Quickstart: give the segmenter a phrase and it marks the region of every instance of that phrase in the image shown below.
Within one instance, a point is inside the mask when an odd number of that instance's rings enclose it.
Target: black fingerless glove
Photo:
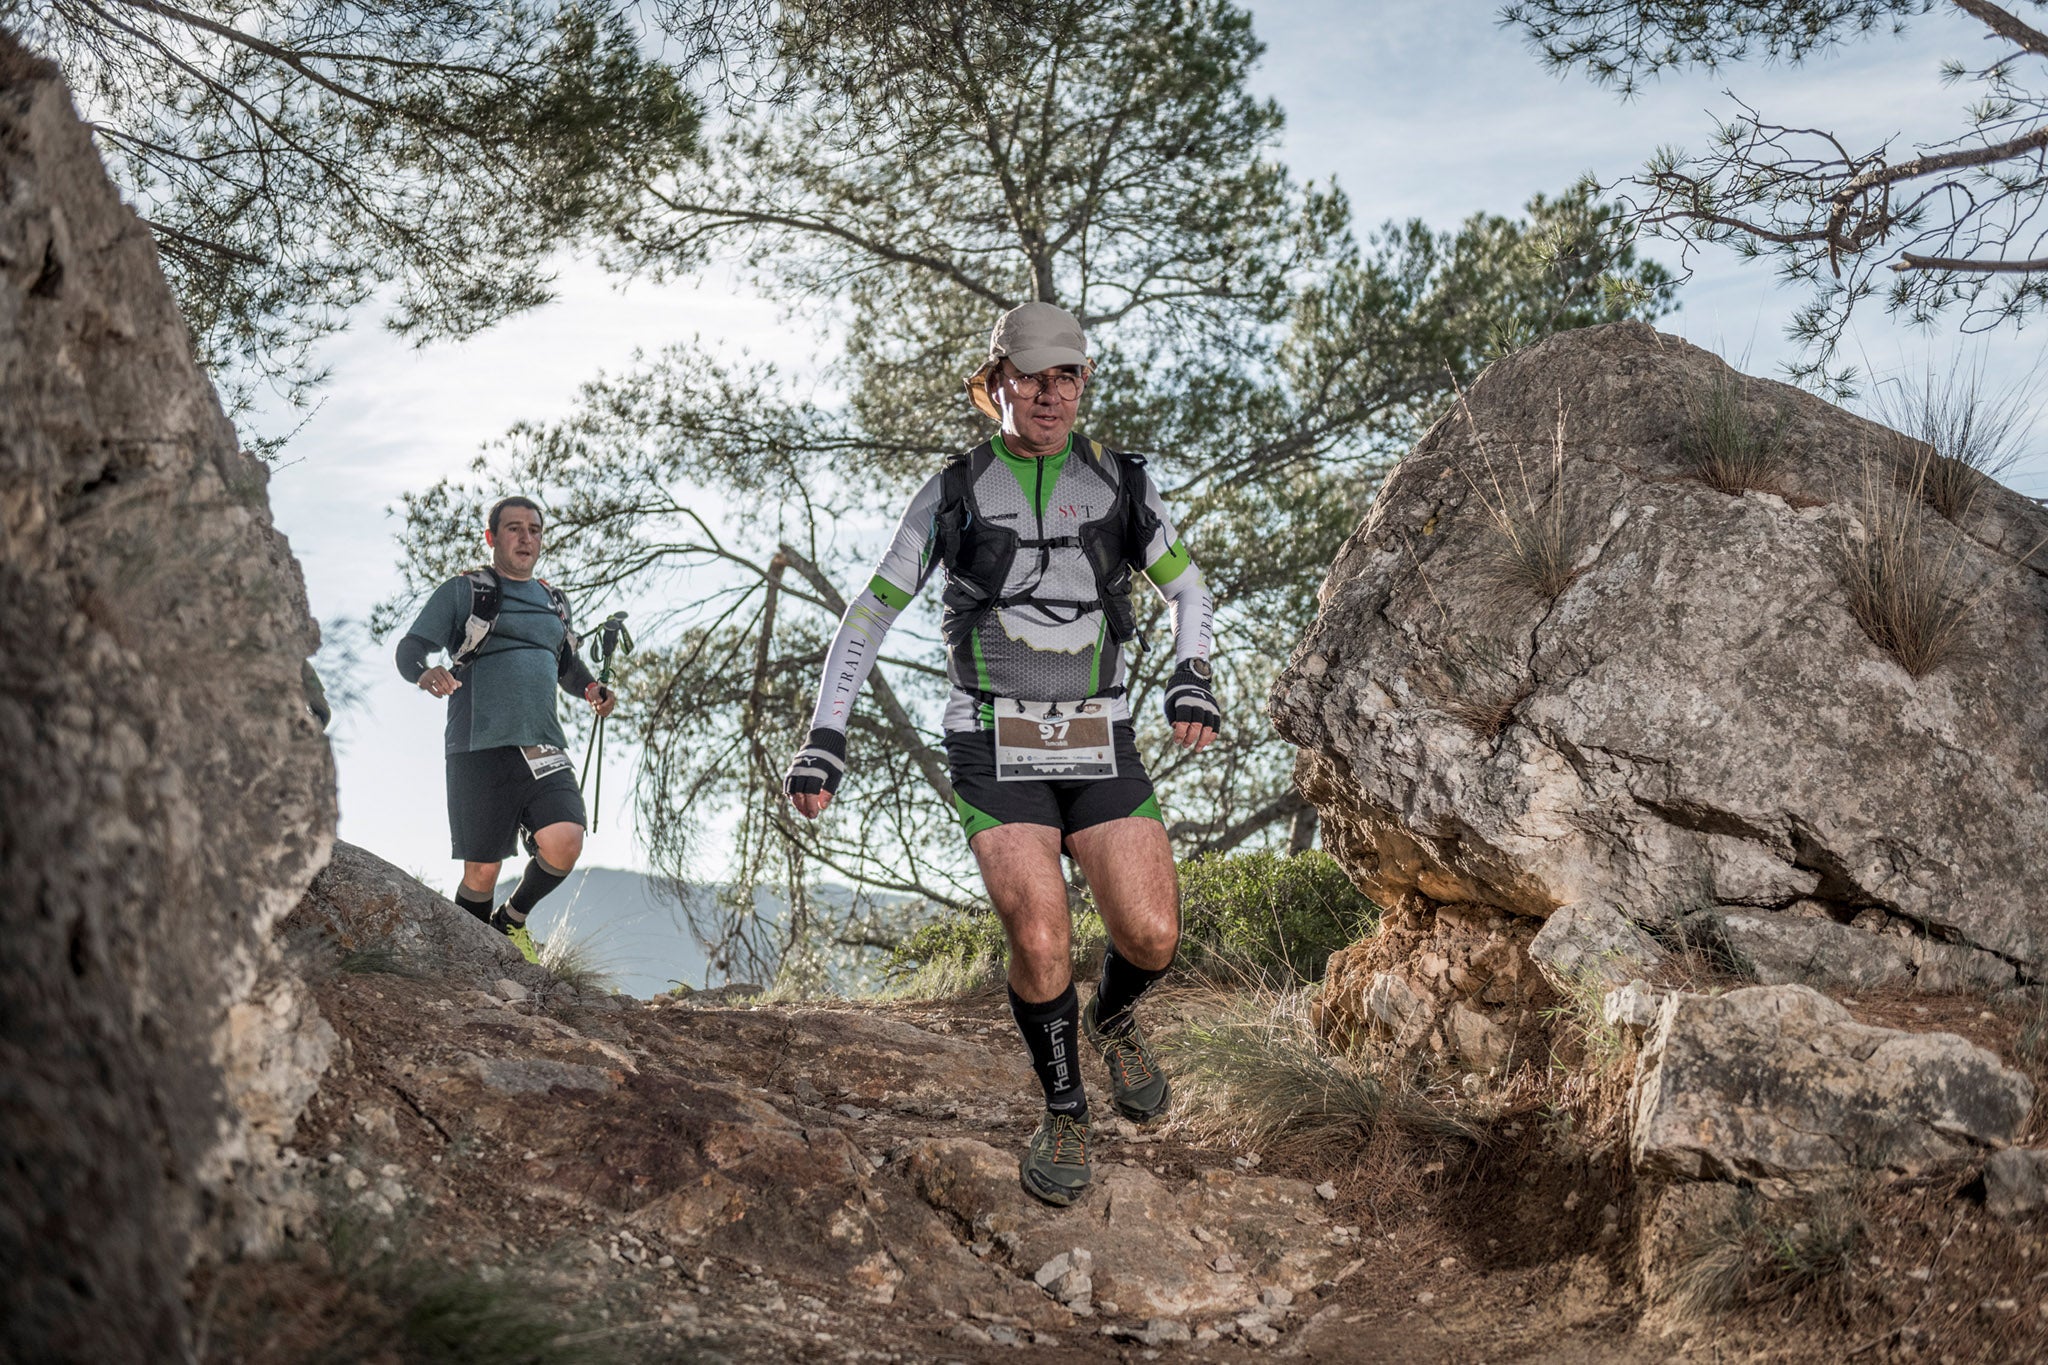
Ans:
[[[836,794],[845,773],[847,748],[845,732],[827,728],[816,728],[811,731],[806,746],[796,754],[783,784],[785,795]]]
[[[1220,707],[1210,686],[1211,670],[1206,659],[1191,659],[1180,662],[1168,680],[1164,696],[1164,707],[1169,725],[1190,722],[1220,730],[1221,722]]]

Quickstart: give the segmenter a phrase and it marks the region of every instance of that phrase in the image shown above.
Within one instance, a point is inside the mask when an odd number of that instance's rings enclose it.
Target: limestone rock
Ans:
[[[1602,1018],[1604,1023],[1624,1029],[1639,1036],[1654,1026],[1661,1013],[1662,1002],[1671,992],[1658,989],[1638,980],[1629,982],[1606,994],[1602,1001]]]
[[[1120,1313],[1137,1318],[1182,1318],[1250,1309],[1265,1285],[1303,1294],[1341,1266],[1344,1253],[1323,1236],[1328,1221],[1311,1186],[1297,1180],[1209,1171],[1186,1186],[1170,1187],[1142,1168],[1097,1163],[1095,1182],[1074,1208],[1060,1212],[1019,1196],[1016,1155],[967,1138],[921,1141],[907,1155],[907,1168],[920,1194],[934,1209],[1011,1238],[1020,1274],[1054,1278],[1086,1274],[1096,1304],[1115,1303]],[[1208,1244],[1194,1234],[1197,1226],[1210,1233]],[[1216,1241],[1236,1250],[1218,1254]],[[1075,1266],[1085,1252],[1087,1269]]]
[[[1994,954],[1960,945],[1933,941],[1916,934],[1883,934],[1837,922],[1824,914],[1801,915],[1797,904],[1786,911],[1728,910],[1702,912],[1687,919],[1689,931],[1699,941],[1717,943],[1727,957],[1762,985],[1795,983],[1846,989],[1912,985],[1924,991],[1945,992],[1968,988],[1990,991],[2012,987],[2017,976],[2012,965]]]
[[[345,841],[336,841],[330,862],[312,882],[284,925],[287,935],[325,937],[345,952],[388,953],[404,964],[509,1000],[516,997],[497,991],[500,980],[526,991],[547,982],[546,972],[528,962],[509,940],[393,864]]]
[[[2048,1208],[2048,1149],[2011,1147],[1992,1154],[1985,1164],[1986,1208],[1994,1217],[2011,1218],[2034,1214]]]
[[[302,664],[318,643],[298,567],[268,512],[265,466],[244,454],[193,354],[146,228],[114,191],[56,73],[0,31],[0,721],[0,938],[0,1068],[9,1083],[0,1111],[0,1317],[13,1359],[178,1360],[191,1354],[183,1289],[192,1255],[260,1246],[271,1217],[248,1209],[249,1193],[277,1177],[275,1139],[319,1054],[319,1031],[286,999],[276,1045],[250,1026],[277,1002],[270,932],[329,854],[335,818],[332,758],[303,691]]]
[[[1784,1182],[1800,1189],[1853,1170],[1920,1171],[2013,1141],[2031,1106],[2034,1089],[2023,1075],[2003,1067],[1995,1056],[1949,1033],[1912,1033],[1858,1024],[1842,1006],[1808,987],[1748,987],[1719,996],[1674,994],[1643,1045],[1632,1095],[1632,1158],[1643,1172],[1686,1178]]]
[[[1589,977],[1616,987],[1640,976],[1660,962],[1664,956],[1657,944],[1612,906],[1596,901],[1561,906],[1551,913],[1530,942],[1528,952],[1548,981],[1563,991]]]
[[[1778,910],[1809,899],[1840,920],[1874,907],[1922,937],[1984,951],[2039,976],[2048,962],[2048,788],[2040,768],[2047,750],[2048,578],[2012,569],[2012,558],[2048,538],[2048,511],[2000,485],[1985,488],[1959,531],[1930,522],[1929,535],[1956,536],[1958,581],[1978,585],[1955,655],[1917,680],[1867,637],[1852,617],[1836,566],[1839,546],[1861,530],[1864,459],[1896,451],[1896,437],[1807,393],[1763,380],[1738,381],[1717,357],[1639,323],[1562,333],[1492,365],[1390,474],[1322,585],[1319,613],[1270,695],[1272,721],[1298,747],[1299,790],[1319,809],[1329,848],[1383,906],[1415,897],[1545,919],[1564,905],[1612,905],[1642,930],[1663,934],[1700,908]],[[1717,384],[1743,383],[1738,399],[1759,427],[1782,421],[1784,464],[1769,490],[1729,496],[1694,477],[1681,456],[1687,416]],[[1582,542],[1571,580],[1552,597],[1510,580],[1501,569],[1507,543],[1490,512],[1504,497],[1562,511]]]
[[[1480,1073],[1542,1050],[1543,1014],[1558,998],[1530,956],[1528,946],[1538,927],[1534,920],[1512,918],[1493,908],[1475,905],[1435,905],[1419,896],[1390,908],[1374,938],[1332,954],[1311,1014],[1322,1033],[1349,1046],[1364,1046],[1400,1057],[1428,1057]]]

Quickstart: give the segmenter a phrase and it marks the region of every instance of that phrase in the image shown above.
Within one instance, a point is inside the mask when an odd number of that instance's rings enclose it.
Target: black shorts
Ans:
[[[522,827],[533,832],[564,821],[587,827],[587,811],[572,769],[565,769],[535,780],[519,747],[507,746],[446,755],[447,800],[453,857],[467,862],[501,862],[519,852],[518,832]]]
[[[1125,720],[1114,725],[1118,776],[1104,779],[998,782],[995,767],[993,730],[949,732],[944,736],[956,809],[968,840],[985,829],[1006,824],[1046,825],[1069,835],[1092,826],[1134,816],[1164,822],[1151,784],[1136,750],[1133,725]]]

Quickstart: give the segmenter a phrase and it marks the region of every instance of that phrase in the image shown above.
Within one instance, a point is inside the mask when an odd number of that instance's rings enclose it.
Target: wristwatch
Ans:
[[[1212,675],[1211,665],[1208,659],[1200,657],[1188,659],[1185,665],[1194,676],[1204,682],[1208,682]]]

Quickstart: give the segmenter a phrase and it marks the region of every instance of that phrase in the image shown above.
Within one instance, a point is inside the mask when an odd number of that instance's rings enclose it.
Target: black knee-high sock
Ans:
[[[520,882],[503,906],[506,915],[515,925],[523,923],[539,901],[562,884],[569,873],[552,868],[536,855],[527,864]]]
[[[1031,1053],[1033,1067],[1043,1087],[1047,1109],[1085,1120],[1088,1104],[1080,1078],[1075,1040],[1078,1028],[1078,998],[1071,983],[1062,994],[1049,1002],[1035,1003],[1026,1001],[1012,989],[1009,994],[1013,1015]]]
[[[474,892],[464,884],[459,884],[454,896],[455,903],[474,917],[487,924],[492,914],[493,901],[491,892]]]
[[[1131,1011],[1144,992],[1167,972],[1168,968],[1146,969],[1137,966],[1120,956],[1113,945],[1105,952],[1095,1005],[1096,1027],[1106,1033],[1118,1035],[1132,1026]]]

